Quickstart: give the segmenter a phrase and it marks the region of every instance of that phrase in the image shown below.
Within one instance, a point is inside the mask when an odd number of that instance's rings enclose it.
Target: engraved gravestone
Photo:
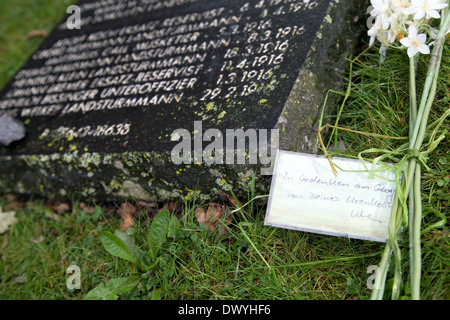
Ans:
[[[255,0],[251,1],[219,0],[141,0],[111,0],[83,1],[77,3],[81,16],[80,28],[69,29],[65,18],[3,90],[0,96],[0,116],[11,116],[25,123],[26,137],[0,149],[0,191],[63,196],[105,198],[130,197],[147,200],[198,196],[204,199],[215,196],[219,190],[230,187],[239,194],[249,190],[252,176],[256,172],[256,191],[267,193],[270,183],[270,175],[260,175],[259,167],[270,166],[270,161],[243,164],[222,159],[208,160],[217,156],[219,150],[208,146],[212,140],[206,133],[211,129],[215,140],[223,138],[223,146],[229,147],[224,136],[229,130],[257,130],[260,147],[265,146],[269,154],[275,138],[279,138],[279,149],[315,153],[317,128],[326,91],[338,88],[345,59],[361,26],[364,1]],[[174,163],[171,153],[186,137],[177,133],[189,133],[182,163]],[[193,152],[189,154],[186,146],[191,146]],[[209,150],[208,155],[202,154],[202,150]]]

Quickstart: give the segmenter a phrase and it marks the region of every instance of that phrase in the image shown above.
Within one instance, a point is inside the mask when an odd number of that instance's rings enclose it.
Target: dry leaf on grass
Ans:
[[[136,214],[141,217],[150,218],[155,216],[158,212],[157,208],[157,204],[154,202],[138,201],[137,206],[138,207],[137,210]]]
[[[208,231],[213,231],[217,228],[221,228],[219,234],[223,235],[227,233],[226,225],[230,224],[232,220],[232,216],[228,214],[230,213],[227,206],[216,203],[210,203],[206,211],[200,207],[195,210],[195,215],[200,225],[204,225]]]
[[[164,203],[163,206],[158,209],[158,213],[162,211],[163,210],[167,210],[172,214],[174,214],[182,212],[183,208],[183,205],[177,202],[171,202],[167,203]]]
[[[27,41],[32,37],[37,36],[41,36],[45,38],[48,37],[48,33],[44,30],[33,30],[29,32],[26,37]]]
[[[81,202],[80,201],[79,207],[87,213],[90,214],[94,214],[95,210],[95,207],[93,206],[89,206],[85,204],[87,203]]]
[[[232,206],[236,207],[232,209],[240,208],[238,212],[237,210],[238,214],[240,211],[248,213],[247,212],[248,208],[244,206],[240,201],[236,199],[232,196],[228,194],[221,190],[219,190],[219,195],[220,193],[221,197],[228,200]]]
[[[121,231],[123,232],[129,228],[133,227],[133,216],[132,218],[131,214],[125,214],[121,217],[123,217],[123,220],[121,224]]]
[[[183,204],[178,202],[170,202],[167,209],[172,213],[177,213],[182,212],[183,208]]]
[[[61,222],[63,218],[53,213],[47,212],[45,212],[44,216],[50,219],[54,220],[58,222]]]
[[[219,190],[219,194],[220,194],[222,198],[227,199],[230,203],[234,205],[239,206],[241,205],[239,201],[238,201],[230,195],[221,190]]]
[[[122,217],[125,215],[134,215],[136,212],[136,207],[132,204],[131,203],[126,201],[126,202],[121,203],[120,208],[115,211]]]
[[[53,220],[58,221],[56,222],[61,222],[63,219],[64,218],[60,216],[55,213],[51,210],[50,209],[46,209],[44,213],[44,216]]]
[[[121,224],[121,230],[122,232],[129,228],[133,226],[133,216],[136,212],[136,207],[130,203],[128,202],[125,202],[121,203],[120,208],[116,212],[121,216],[123,220]]]
[[[11,194],[6,194],[5,197],[7,201],[4,206],[4,209],[9,211],[10,210],[15,211],[13,210],[18,210],[23,209],[24,205],[25,205],[24,202],[19,201],[17,200],[15,195]]]
[[[70,211],[71,209],[71,205],[63,202],[64,203],[52,204],[48,204],[48,207],[56,213],[60,214],[66,212]]]

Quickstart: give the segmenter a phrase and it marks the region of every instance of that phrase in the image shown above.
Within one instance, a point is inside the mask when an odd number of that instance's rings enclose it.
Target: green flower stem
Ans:
[[[420,125],[425,119],[425,125],[427,119],[422,115],[424,115],[427,102],[431,96],[430,91],[432,84],[437,77],[437,70],[440,69],[435,67],[440,64],[441,59],[442,55],[443,43],[445,39],[445,34],[450,24],[450,11],[448,11],[445,17],[441,22],[440,30],[438,34],[436,39],[432,56],[427,74],[426,79],[416,120],[413,130],[412,138],[411,142],[411,146],[416,146],[419,135],[419,131]],[[419,145],[421,145],[421,141]],[[434,100],[434,94],[433,97]]]
[[[420,242],[422,213],[421,200],[421,169],[420,165],[415,166],[415,172],[414,181],[414,199],[410,199],[410,201],[414,201],[414,213],[412,230],[413,236],[413,250],[411,263],[413,264],[411,278],[411,298],[415,300],[420,300],[421,266],[421,240]],[[445,30],[447,30],[450,23],[450,11],[446,16],[445,22],[442,26],[437,38],[430,63],[431,76],[432,82],[426,102],[425,108],[422,117],[417,135],[417,137],[414,142],[413,148],[420,150],[425,136],[428,118],[434,101],[437,85],[438,75],[442,58],[443,45],[445,38]]]
[[[436,92],[438,75],[442,58],[443,44],[445,40],[445,32],[449,29],[450,21],[450,10],[444,10],[439,32],[435,42],[420,102],[419,108],[417,108],[415,58],[410,58],[410,130],[409,135],[410,141],[408,154],[405,154],[401,162],[403,176],[402,181],[398,185],[393,204],[388,228],[389,232],[387,243],[380,264],[380,268],[376,278],[377,287],[372,291],[371,299],[377,300],[383,298],[386,279],[391,256],[393,253],[395,265],[394,281],[392,292],[392,299],[398,299],[401,291],[401,253],[398,243],[397,238],[402,225],[409,225],[411,294],[412,299],[420,299],[421,265],[421,240],[420,242],[422,213],[421,198],[421,167],[420,162],[425,165],[424,154],[420,154],[427,127],[427,123]],[[434,140],[433,144],[438,143]]]
[[[442,21],[441,26],[436,40],[429,67],[418,113],[415,114],[415,74],[413,79],[413,72],[415,73],[413,63],[410,59],[410,90],[411,118],[414,122],[414,126],[410,128],[410,145],[413,149],[420,150],[425,137],[428,119],[434,100],[436,92],[438,75],[442,58],[443,44],[445,40],[445,33],[450,23],[450,10]],[[406,194],[410,194],[409,205],[410,210],[409,215],[410,262],[411,288],[411,298],[415,300],[420,300],[421,266],[421,243],[420,239],[421,231],[422,207],[421,202],[421,169],[420,165],[416,165],[417,161],[413,158],[409,165],[410,178],[406,187]],[[411,189],[411,184],[415,185]]]
[[[392,212],[393,217],[392,222],[390,220],[389,227],[389,237],[388,241],[389,241],[392,248],[395,269],[394,270],[394,280],[392,288],[392,299],[398,299],[399,297],[401,286],[401,251],[398,242],[397,237],[402,224],[403,216],[403,208],[401,204],[397,206],[396,210]]]
[[[411,142],[413,132],[414,124],[417,118],[417,107],[416,84],[416,60],[413,56],[410,59],[409,85],[410,105],[410,118],[409,139]],[[410,272],[411,278],[414,273],[414,268],[415,264],[413,263],[414,259],[414,239],[413,234],[415,210],[414,203],[414,191],[411,189],[409,193],[408,211],[409,241],[409,252],[410,268]],[[413,291],[412,287],[413,285],[410,280],[411,292]],[[409,163],[406,164],[409,166]]]
[[[398,216],[402,216],[401,207],[398,193],[395,193],[393,204],[391,211],[391,215],[388,227],[389,229],[389,234],[385,249],[381,260],[378,273],[376,277],[376,282],[377,286],[373,290],[371,294],[371,300],[382,300],[384,295],[384,291],[387,274],[391,258],[392,252],[396,255],[399,251],[395,250],[395,245],[398,249],[397,239],[397,235],[399,227],[399,219],[397,219]],[[396,277],[397,284],[394,288],[398,288],[398,277]],[[396,273],[397,275],[398,268],[396,268]],[[399,290],[396,289],[393,291],[397,292]]]
[[[392,252],[389,240],[386,244],[385,249],[383,253],[382,259],[381,259],[378,272],[376,276],[375,283],[376,287],[372,290],[371,295],[371,300],[382,300],[383,298],[384,292],[384,288],[386,280],[387,272],[389,267],[389,263],[391,256]]]
[[[434,74],[432,84],[430,90],[430,94],[427,99],[425,109],[422,116],[420,125],[418,133],[413,145],[414,149],[420,150],[422,144],[425,136],[427,125],[428,118],[431,108],[433,104],[437,86],[438,73],[442,56],[442,48],[443,50],[442,42],[438,43],[440,44],[439,48],[436,41],[436,48],[441,49],[434,51],[439,51],[436,56],[437,61],[433,61],[435,56],[433,53],[432,62],[435,62]]]
[[[414,218],[413,237],[413,250],[414,248],[413,256],[414,262],[413,272],[411,275],[411,296],[413,300],[420,300],[420,294],[421,272],[421,242],[420,238],[421,232],[421,223],[422,213],[421,194],[420,196],[421,188],[421,168],[418,164],[416,167],[414,186],[414,205],[416,209]]]
[[[409,263],[410,269],[410,291],[413,292],[413,283],[411,279],[413,274],[415,273],[414,253],[414,222],[416,214],[415,213],[415,209],[416,209],[414,205],[415,203],[414,190],[411,189],[409,193],[409,200],[408,204],[409,218],[408,222],[409,230],[409,257],[410,265]]]
[[[384,286],[392,253],[393,253],[395,266],[394,281],[392,291],[392,299],[398,299],[400,294],[401,284],[401,252],[398,244],[397,237],[404,220],[403,219],[404,212],[406,209],[403,203],[409,199],[400,199],[400,192],[396,192],[395,195],[391,212],[391,216],[388,227],[389,231],[388,241],[387,241],[385,250],[380,265],[379,273],[377,276],[383,284],[379,289],[375,289],[372,291],[371,298],[375,300],[382,299],[384,294]],[[413,179],[416,168],[416,159],[412,158],[411,160],[404,163],[404,173],[402,181],[399,187],[405,196],[406,198],[410,192],[410,188],[412,185],[411,180]]]
[[[410,68],[409,77],[410,75],[409,84],[410,106],[410,140],[411,140],[413,132],[414,124],[417,118],[417,107],[416,86],[416,74],[415,67],[416,61],[414,57],[410,57]]]

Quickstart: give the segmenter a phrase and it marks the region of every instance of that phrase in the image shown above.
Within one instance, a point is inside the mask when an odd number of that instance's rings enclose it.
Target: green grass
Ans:
[[[42,30],[49,34],[56,25],[64,16],[68,6],[75,3],[75,0],[20,0],[16,1],[10,0],[1,1],[0,20],[0,90],[19,69],[39,46],[45,38],[41,36],[35,36],[27,39],[27,35],[34,30]]]
[[[96,281],[97,271],[101,270],[106,276],[108,270],[102,267],[109,257],[97,240],[98,233],[103,229],[103,216],[89,216],[76,210],[63,215],[53,216],[53,212],[41,201],[36,200],[28,203],[24,209],[18,211],[16,216],[18,221],[9,231],[7,235],[1,236],[1,255],[0,297],[4,299],[69,299],[73,297],[67,289],[65,281],[67,277],[65,271],[70,264],[77,264],[82,270],[85,284]]]
[[[206,230],[197,223],[193,212],[197,206],[194,202],[187,202],[181,212],[176,212],[181,222],[177,237],[168,239],[161,248],[161,261],[153,273],[141,275],[140,287],[128,294],[122,295],[122,299],[150,299],[155,289],[161,289],[161,299],[311,299],[315,300],[366,299],[371,295],[366,283],[368,278],[367,267],[378,264],[384,248],[382,243],[334,237],[263,226],[265,207],[252,202],[251,212],[241,212],[227,228],[229,232],[224,236]],[[84,212],[74,199],[72,208],[60,214],[54,214],[44,200],[24,198],[20,202],[27,203],[21,210],[15,200],[0,194],[0,206],[4,211],[15,210],[18,222],[0,237],[0,299],[81,299],[94,287],[111,279],[140,273],[133,264],[112,256],[102,246],[99,233],[119,229],[121,221],[114,212],[119,205],[98,203],[94,215]],[[351,93],[342,110],[338,125],[350,129],[392,136],[406,136],[408,132],[408,62],[405,54],[388,51],[387,62],[380,64],[376,47],[359,58],[353,65]],[[430,156],[427,163],[431,171],[423,171],[422,196],[424,207],[422,246],[423,260],[422,299],[449,299],[450,267],[449,207],[450,203],[450,145],[448,132],[446,138]],[[11,0],[5,2],[0,13],[0,88],[15,73],[42,41],[38,36],[26,42],[26,34],[33,29],[50,30],[61,18],[70,1],[21,1],[20,5]],[[400,145],[402,141],[374,138],[338,130],[331,142],[343,141],[347,149],[337,155],[351,157],[370,147],[391,150]],[[436,100],[429,123],[439,118],[449,105],[450,71],[450,46],[447,41]],[[143,250],[149,250],[148,237],[151,219],[136,218],[133,237],[137,246]],[[81,290],[68,290],[66,286],[66,269],[73,263],[81,268]],[[418,73],[425,74],[428,57],[421,57]],[[403,268],[404,283],[408,281],[409,262],[405,258]],[[401,246],[404,258],[408,256],[406,241]],[[335,118],[331,117],[323,122],[334,124]],[[440,130],[450,129],[448,120]],[[420,89],[424,77],[418,76]],[[336,112],[342,106],[336,105]]]
[[[260,209],[254,212],[245,214],[228,227],[230,232],[224,236],[219,236],[218,232],[208,232],[196,222],[193,211],[186,208],[181,218],[182,223],[176,239],[172,239],[163,245],[159,266],[147,277],[143,278],[140,289],[121,298],[148,299],[155,289],[161,289],[161,299],[341,299],[368,298],[369,292],[365,285],[368,275],[365,271],[368,265],[376,264],[381,246],[377,243],[330,237],[263,226],[264,211]],[[114,231],[120,227],[120,220],[98,208],[98,215],[83,213],[76,205],[72,210],[56,216],[56,220],[48,207],[42,201],[34,200],[24,209],[18,211],[18,221],[1,240],[1,258],[2,272],[0,284],[0,297],[7,299],[81,299],[101,281],[134,274],[138,271],[132,263],[113,257],[102,247],[99,236],[101,231]],[[133,238],[140,249],[149,251],[149,223],[145,220],[136,220]],[[73,263],[81,268],[82,289],[69,291],[66,287],[66,268]],[[2,204],[7,206],[10,201],[4,200]]]

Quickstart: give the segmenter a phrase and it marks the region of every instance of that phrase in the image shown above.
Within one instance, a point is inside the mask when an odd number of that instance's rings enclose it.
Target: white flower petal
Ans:
[[[411,45],[411,40],[408,38],[402,38],[400,41],[400,43],[406,47],[410,47]]]
[[[414,46],[410,46],[407,51],[407,53],[410,58],[416,55],[418,51]]]
[[[430,53],[430,49],[427,45],[423,44],[420,44],[417,48],[417,50],[423,54],[428,54]]]
[[[371,0],[371,4],[376,8],[378,7],[378,8],[383,6],[383,4],[384,4],[382,0]]]
[[[417,36],[417,30],[415,26],[414,25],[410,25],[408,29],[408,38],[413,39],[415,39]]]
[[[422,34],[417,35],[416,39],[421,43],[425,43],[426,41],[426,35],[422,33]]]
[[[438,9],[439,10],[444,8],[448,6],[448,4],[444,3],[436,3],[432,5],[433,10],[434,9]]]
[[[412,6],[407,8],[404,11],[405,14],[408,15],[413,14],[417,12],[417,7]]]
[[[422,19],[425,15],[425,11],[421,10],[417,11],[417,12],[413,18],[414,20],[418,20]]]
[[[436,18],[436,19],[440,18],[440,13],[439,15],[438,11],[434,10],[428,10],[427,13],[427,17],[428,19],[432,17],[432,18]]]

